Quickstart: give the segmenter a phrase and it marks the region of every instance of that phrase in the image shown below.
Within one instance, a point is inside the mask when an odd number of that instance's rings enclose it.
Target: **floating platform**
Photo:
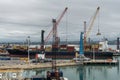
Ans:
[[[96,60],[84,61],[83,64],[86,65],[104,65],[102,64],[107,65],[115,65],[119,64],[119,61],[117,60],[107,59],[109,60]]]

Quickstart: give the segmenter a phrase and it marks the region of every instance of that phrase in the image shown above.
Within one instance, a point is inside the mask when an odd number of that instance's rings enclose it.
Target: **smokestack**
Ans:
[[[119,36],[117,39],[117,50],[119,50]]]
[[[41,50],[44,50],[44,32],[46,31],[42,30],[41,31]]]

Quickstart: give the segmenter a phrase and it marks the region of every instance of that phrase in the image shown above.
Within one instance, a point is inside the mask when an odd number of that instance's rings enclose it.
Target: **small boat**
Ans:
[[[63,72],[58,70],[59,69],[54,69],[56,70],[49,72],[51,71],[47,71],[47,80],[68,80],[68,78],[64,77],[63,76]]]

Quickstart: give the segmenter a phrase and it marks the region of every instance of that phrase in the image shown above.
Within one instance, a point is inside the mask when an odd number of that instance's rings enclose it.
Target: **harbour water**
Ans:
[[[84,65],[75,66],[63,67],[59,67],[60,70],[63,71],[65,77],[66,77],[70,80],[119,80],[120,78],[120,69],[119,65],[120,67],[119,63],[118,65],[90,65],[82,66]],[[34,76],[40,76],[45,77],[45,74],[47,70],[52,70],[49,68],[47,69],[40,69],[28,70],[24,71],[23,75],[25,76],[23,77],[29,77],[27,78]],[[115,57],[116,60],[117,58],[120,62],[120,57]]]

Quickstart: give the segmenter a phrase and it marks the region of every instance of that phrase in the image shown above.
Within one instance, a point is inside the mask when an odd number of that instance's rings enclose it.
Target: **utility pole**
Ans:
[[[30,55],[29,50],[30,40],[30,36],[27,37],[28,47],[28,62],[30,65]]]

